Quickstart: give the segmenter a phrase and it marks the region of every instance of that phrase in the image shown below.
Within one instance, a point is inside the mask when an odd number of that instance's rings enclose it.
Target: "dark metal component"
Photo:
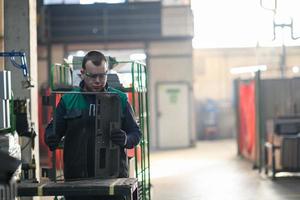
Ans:
[[[235,107],[234,105],[235,110],[236,126],[236,133],[238,133],[236,138],[237,148],[237,155],[241,156],[242,154],[239,143],[240,141],[240,137],[241,137],[239,133],[240,131],[240,113],[239,109],[240,107],[239,102],[240,104],[239,93],[239,85],[241,80],[239,79],[235,79],[233,83],[234,91]]]
[[[285,76],[286,60],[286,47],[283,43],[281,50],[280,59],[280,68],[281,78],[284,78]],[[275,38],[275,35],[274,36]]]
[[[255,114],[256,122],[256,153],[256,158],[257,158],[256,162],[259,172],[261,172],[263,165],[263,156],[264,156],[263,152],[264,148],[265,136],[264,132],[265,132],[264,126],[265,122],[263,105],[264,97],[265,96],[261,95],[262,90],[261,83],[261,72],[257,70],[255,77],[255,108],[256,116]]]
[[[16,159],[1,151],[0,152],[0,159],[2,164],[0,166],[0,199],[11,200],[15,199],[16,195],[16,186],[15,181],[12,180],[12,178],[13,174],[18,167],[20,165],[21,161]]]
[[[294,117],[283,117],[274,119],[274,129],[276,134],[281,135],[295,135],[299,133],[300,131],[300,116],[296,117],[296,116]]]
[[[0,152],[0,159],[2,164],[0,166],[0,183],[9,183],[10,180],[13,174],[18,167],[21,163],[21,161],[16,159],[1,151]]]
[[[137,199],[136,193],[138,183],[137,179],[133,178],[121,178],[117,179],[113,179],[91,180],[87,180],[64,182],[60,182],[56,183],[52,182],[44,183],[19,183],[17,186],[17,196],[59,196],[63,195],[70,196],[92,195],[97,196],[105,195],[122,196],[126,197],[126,199],[131,200],[135,198]]]
[[[31,162],[32,163],[22,163],[22,181],[24,181],[36,183],[38,182],[36,176],[36,163],[34,155]]]
[[[56,151],[52,151],[52,159],[51,157],[52,163],[52,168],[50,170],[50,175],[49,173],[50,177],[49,175],[50,180],[56,182]]]
[[[294,136],[285,136],[282,142],[281,149],[282,147],[281,154],[281,163],[283,168],[286,169],[294,171],[300,171],[300,150],[299,146],[300,146],[299,140],[300,142],[300,137]]]
[[[122,111],[120,98],[118,94],[110,93],[105,93],[101,94],[96,94],[96,112],[95,135],[95,178],[107,178],[118,177],[120,168],[120,147],[112,143],[110,139],[110,135],[112,130],[121,128],[121,115]]]
[[[11,183],[4,184],[0,184],[0,200],[15,200],[16,198],[16,192],[17,194],[16,189],[17,191],[16,187],[16,183],[14,182],[9,182]]]
[[[16,120],[15,124],[17,133],[21,136],[32,137],[32,133],[29,127],[29,123],[30,119],[29,118],[29,114],[27,113],[29,105],[29,102],[26,100],[28,99],[18,99],[13,101],[14,105],[14,109],[15,119]]]

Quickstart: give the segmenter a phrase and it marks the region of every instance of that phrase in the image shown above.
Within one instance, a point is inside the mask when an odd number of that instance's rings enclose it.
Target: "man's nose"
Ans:
[[[101,80],[100,76],[96,76],[95,82],[96,81],[97,82],[101,82]]]

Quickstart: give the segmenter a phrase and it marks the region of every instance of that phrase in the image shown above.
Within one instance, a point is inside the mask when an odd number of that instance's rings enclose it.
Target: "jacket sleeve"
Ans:
[[[44,136],[45,142],[50,148],[50,145],[55,145],[57,146],[61,140],[61,139],[65,134],[66,127],[66,123],[64,119],[65,114],[66,110],[63,100],[61,99],[54,113],[54,119],[50,121],[50,122],[46,128],[45,133],[45,138]]]
[[[126,133],[127,137],[127,141],[125,147],[129,149],[134,147],[135,146],[140,142],[141,136],[141,132],[139,127],[135,119],[133,110],[129,102],[127,102],[123,120],[122,121],[122,131],[123,129]]]

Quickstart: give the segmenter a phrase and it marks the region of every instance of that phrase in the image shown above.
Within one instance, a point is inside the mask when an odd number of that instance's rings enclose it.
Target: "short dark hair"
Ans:
[[[82,68],[85,69],[86,62],[90,60],[94,65],[99,66],[102,62],[103,61],[107,62],[105,57],[104,54],[99,51],[93,50],[94,51],[89,51],[84,57],[82,63]]]

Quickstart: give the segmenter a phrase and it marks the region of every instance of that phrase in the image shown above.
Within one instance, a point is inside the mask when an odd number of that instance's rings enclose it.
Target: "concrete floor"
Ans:
[[[225,140],[221,141],[217,141],[199,142],[195,148],[177,150],[163,151],[151,153],[151,173],[153,189],[152,200],[293,200],[300,199],[300,177],[280,177],[275,181],[273,181],[262,173],[260,175],[257,170],[252,170],[252,164],[240,158],[236,155],[236,144],[235,140]]]

